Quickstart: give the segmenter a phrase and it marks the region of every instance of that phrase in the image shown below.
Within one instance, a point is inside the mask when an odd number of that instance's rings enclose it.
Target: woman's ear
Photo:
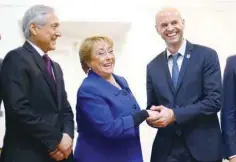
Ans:
[[[91,64],[88,62],[86,62],[87,65],[90,70],[91,68]]]

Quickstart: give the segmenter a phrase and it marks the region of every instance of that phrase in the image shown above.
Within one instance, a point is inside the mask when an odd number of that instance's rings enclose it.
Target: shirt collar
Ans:
[[[182,56],[184,56],[186,49],[187,42],[184,38],[184,40],[177,53],[178,53]],[[166,52],[167,50],[167,59],[170,58],[168,57],[172,54],[167,48]]]
[[[42,58],[45,53],[37,46],[33,43],[31,41],[27,40],[32,47],[39,53]]]

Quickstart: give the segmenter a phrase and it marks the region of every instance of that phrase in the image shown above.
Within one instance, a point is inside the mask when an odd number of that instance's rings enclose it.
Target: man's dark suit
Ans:
[[[221,114],[221,117],[222,131],[224,142],[225,156],[228,157],[235,155],[236,155],[236,64],[235,66],[236,60],[236,55],[232,56],[230,56],[227,60],[226,66],[224,71],[223,84],[223,106]]]
[[[74,133],[74,126],[72,110],[67,100],[67,96],[65,91],[62,71],[59,65],[52,61],[52,65],[55,77],[56,87],[53,80],[46,71],[45,64],[42,58],[28,42],[25,42],[24,46],[11,51],[7,54],[3,62],[1,74],[1,80],[2,94],[5,108],[6,122],[6,129],[2,155],[0,161],[3,162],[53,162],[54,160],[49,157],[49,152],[55,150],[62,138],[62,133],[68,133],[73,139]],[[65,162],[72,161],[72,155],[67,161]]]
[[[166,51],[163,52],[150,62],[147,67],[147,97],[148,109],[153,105],[162,105],[173,109],[176,118],[176,122],[164,128],[159,128],[153,144],[151,159],[151,162],[166,162],[166,159],[170,152],[173,144],[174,138],[177,136],[182,136],[192,156],[199,161],[213,161],[221,159],[221,150],[222,144],[220,127],[217,114],[221,107],[221,102],[220,100],[222,88],[221,81],[221,73],[217,53],[213,50],[209,48],[187,42],[186,51],[180,71],[179,77],[176,90],[174,89],[168,67],[168,63]]]

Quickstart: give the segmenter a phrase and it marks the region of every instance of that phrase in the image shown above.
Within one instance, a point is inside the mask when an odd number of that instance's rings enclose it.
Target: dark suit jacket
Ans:
[[[60,67],[57,63],[52,61],[53,69],[56,80],[56,88],[53,82],[46,70],[44,62],[42,58],[28,42],[25,42],[24,46],[11,51],[7,54],[3,62],[1,74],[1,80],[2,94],[4,103],[6,119],[6,129],[2,154],[0,160],[2,162],[8,162],[12,161],[19,162],[54,162],[49,156],[49,151],[55,150],[56,147],[59,143],[62,137],[62,133],[68,133],[73,139],[74,133],[74,126],[72,110],[67,100],[67,96],[65,91],[62,71]]]
[[[76,162],[143,162],[139,133],[139,128],[134,126],[134,123],[132,115],[140,111],[140,108],[136,100],[130,90],[128,84],[124,78],[116,75],[113,75],[116,80],[122,88],[121,90],[111,84],[95,73],[90,71],[87,78],[85,78],[78,91],[77,97],[76,116],[77,119],[79,136],[77,142],[75,150],[75,155]]]
[[[229,157],[233,155],[236,155],[236,64],[235,66],[236,60],[236,55],[235,55],[228,58],[224,72],[223,83],[223,106],[221,114],[222,134],[223,134],[224,144],[225,153],[226,157]]]
[[[147,100],[148,108],[152,105],[162,105],[173,109],[176,118],[176,122],[164,128],[159,128],[153,144],[151,162],[164,162],[171,149],[173,140],[176,135],[182,135],[192,155],[196,160],[203,161],[212,161],[221,159],[222,155],[221,150],[222,143],[221,134],[217,113],[221,108],[221,102],[220,98],[222,92],[221,73],[217,53],[213,50],[209,48],[187,42],[186,51],[181,68],[176,90],[173,87],[170,74],[168,67],[168,63],[166,51],[163,52],[150,62],[147,67]]]

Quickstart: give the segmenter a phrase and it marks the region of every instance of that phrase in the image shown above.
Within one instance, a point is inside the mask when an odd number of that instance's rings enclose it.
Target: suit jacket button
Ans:
[[[134,103],[133,108],[134,109],[138,108],[137,107]]]
[[[123,94],[125,96],[127,96],[127,92],[124,91]]]

